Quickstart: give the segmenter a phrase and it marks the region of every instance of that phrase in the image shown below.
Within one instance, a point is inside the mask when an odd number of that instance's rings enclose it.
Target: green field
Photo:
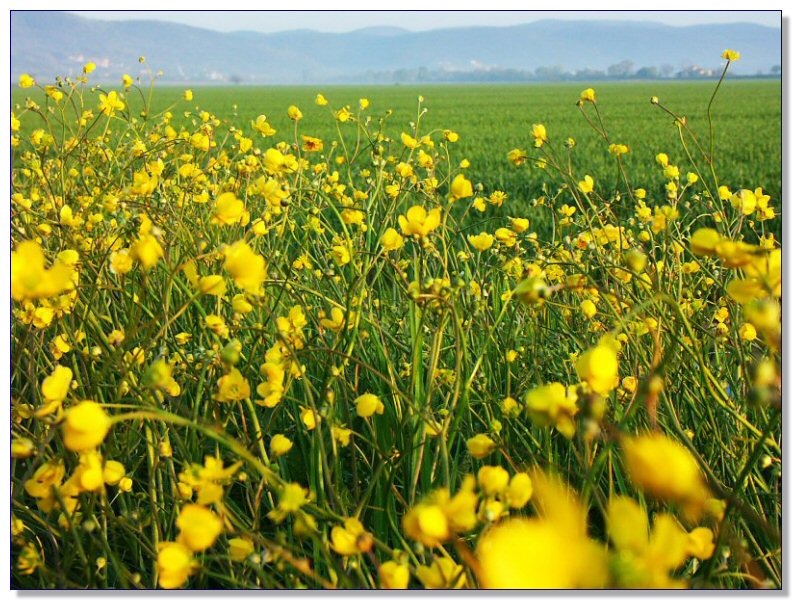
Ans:
[[[20,588],[678,588],[780,588],[782,584],[782,409],[781,88],[778,82],[726,82],[713,105],[716,145],[711,159],[707,107],[714,83],[602,84],[583,106],[586,115],[602,114],[610,140],[593,131],[576,105],[584,85],[285,88],[196,88],[189,102],[180,87],[130,88],[122,97],[75,82],[29,94],[41,105],[24,108],[26,90],[16,90],[12,133],[12,586]],[[688,159],[675,120],[648,101],[653,95],[687,122],[700,140]],[[278,133],[263,138],[252,126],[264,114]],[[531,159],[516,167],[506,156],[514,148],[528,149]],[[356,117],[340,123],[332,113],[348,105]],[[325,146],[306,146],[300,135],[319,137]],[[319,91],[330,101],[324,108],[313,102]],[[359,114],[361,96],[371,105]]]
[[[299,87],[195,87],[193,106],[217,115],[222,120],[252,132],[251,121],[263,113],[278,131],[273,140],[293,140],[293,124],[285,114],[289,105],[297,105],[305,114],[299,132],[327,139],[336,138],[336,123],[327,113],[348,104],[355,113],[360,97],[372,101],[367,113],[376,120],[392,110],[383,131],[396,138],[417,116],[419,95],[423,95],[427,113],[422,122],[427,133],[433,128],[452,128],[461,135],[458,154],[471,160],[470,178],[483,184],[486,191],[503,190],[514,200],[529,201],[540,194],[545,174],[514,169],[505,158],[509,149],[530,146],[530,125],[543,122],[558,145],[570,136],[577,140],[573,166],[578,174],[595,173],[606,187],[616,182],[616,170],[603,139],[588,126],[576,105],[583,83],[568,84]],[[651,96],[659,96],[663,104],[681,116],[687,116],[691,127],[703,140],[708,140],[707,106],[715,82],[654,82],[646,83],[603,83],[594,85],[605,123],[614,142],[628,144],[633,151],[625,160],[634,186],[657,192],[665,181],[653,158],[657,152],[666,152],[683,170],[690,170],[672,118],[649,102]],[[780,205],[781,181],[781,84],[777,81],[726,81],[719,91],[713,109],[716,126],[716,169],[729,175],[725,183],[733,189],[763,187]],[[160,86],[154,95],[154,112],[174,105],[180,109],[190,106],[181,99],[183,88]],[[323,108],[313,101],[320,91],[331,103]],[[23,89],[14,91],[14,104],[23,102]],[[350,125],[341,131],[353,136],[356,130]],[[136,94],[129,93],[130,102],[135,103]],[[179,110],[173,109],[178,123]],[[34,126],[31,119],[23,125]]]

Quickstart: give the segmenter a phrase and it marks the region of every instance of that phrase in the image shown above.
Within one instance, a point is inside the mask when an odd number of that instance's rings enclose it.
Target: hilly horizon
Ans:
[[[719,56],[726,47],[741,51],[743,59],[733,65],[733,74],[747,76],[781,69],[781,29],[750,23],[672,26],[651,22],[546,20],[504,27],[482,26],[413,31],[384,24],[345,33],[329,33],[303,29],[271,33],[242,30],[226,33],[164,21],[104,21],[56,11],[11,11],[12,78],[26,72],[47,81],[59,75],[76,77],[87,60],[97,63],[94,81],[117,82],[125,72],[135,77],[147,71],[164,71],[163,83],[325,84],[338,83],[389,83],[405,81],[483,81],[562,80],[566,78],[630,78],[711,77],[723,63]],[[137,59],[142,55],[148,60],[142,66]]]

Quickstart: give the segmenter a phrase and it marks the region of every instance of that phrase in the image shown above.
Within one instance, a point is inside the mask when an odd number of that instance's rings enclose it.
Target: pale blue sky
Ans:
[[[512,25],[546,19],[587,20],[618,20],[651,21],[680,26],[698,24],[746,22],[780,27],[781,11],[424,11],[334,11],[330,12],[308,11],[69,11],[90,18],[109,20],[149,19],[171,21],[221,31],[252,30],[262,32],[272,32],[299,29],[309,29],[331,32],[344,32],[371,26],[389,25],[416,31],[440,28],[485,25],[497,26]]]

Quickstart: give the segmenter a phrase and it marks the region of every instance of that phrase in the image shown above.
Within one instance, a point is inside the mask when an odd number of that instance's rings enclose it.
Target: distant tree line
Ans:
[[[708,79],[720,77],[720,69],[716,69],[693,65],[678,69],[669,64],[637,67],[633,61],[624,60],[609,66],[606,70],[586,68],[569,72],[563,65],[542,66],[532,70],[492,67],[467,70],[439,69],[424,67],[376,71],[370,70],[361,75],[345,77],[344,81],[353,82],[380,83],[407,83],[440,82],[452,83],[475,82],[585,81],[602,80]],[[781,76],[781,65],[775,65],[766,73],[758,72],[753,76]]]

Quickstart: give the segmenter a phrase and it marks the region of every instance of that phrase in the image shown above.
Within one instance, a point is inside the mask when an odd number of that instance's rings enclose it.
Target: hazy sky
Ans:
[[[250,30],[262,32],[272,32],[299,29],[309,29],[331,32],[344,32],[371,26],[388,25],[417,31],[447,27],[460,27],[476,25],[505,26],[546,19],[589,20],[621,20],[652,21],[673,25],[688,25],[710,23],[751,22],[780,28],[780,11],[428,11],[424,12],[412,11],[268,11],[264,12],[246,11],[69,11],[90,18],[109,20],[150,19],[170,21],[221,31]]]

